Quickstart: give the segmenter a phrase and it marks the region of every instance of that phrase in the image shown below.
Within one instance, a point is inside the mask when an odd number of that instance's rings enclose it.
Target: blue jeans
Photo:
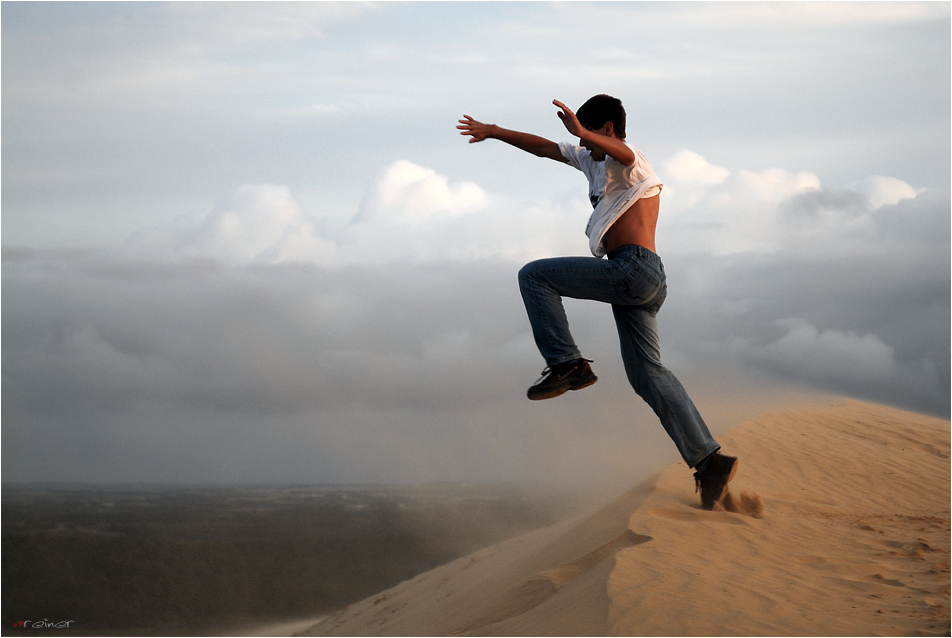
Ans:
[[[661,364],[656,316],[666,297],[666,278],[660,257],[646,248],[631,245],[621,247],[605,260],[593,257],[563,257],[537,260],[526,265],[519,271],[519,283],[536,343],[548,366],[580,358],[581,354],[572,337],[562,302],[562,296],[611,303],[620,341],[622,358],[628,378],[633,388],[652,408],[688,466],[693,468],[703,459],[720,448],[682,385],[675,375]]]

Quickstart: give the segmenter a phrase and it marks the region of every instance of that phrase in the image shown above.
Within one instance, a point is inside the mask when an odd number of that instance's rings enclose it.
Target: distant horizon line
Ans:
[[[0,486],[0,490],[42,489],[111,489],[120,490],[177,488],[182,489],[214,489],[218,488],[241,489],[279,488],[288,489],[349,489],[451,487],[480,486],[509,487],[513,486],[530,487],[552,487],[556,485],[541,481],[485,480],[437,481],[411,482],[312,482],[257,482],[251,481],[229,482],[172,482],[150,481],[123,481],[109,482],[87,481],[18,481],[4,480]]]

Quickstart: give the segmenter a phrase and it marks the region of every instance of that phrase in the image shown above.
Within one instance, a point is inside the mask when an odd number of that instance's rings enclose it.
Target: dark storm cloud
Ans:
[[[852,237],[788,238],[788,247],[773,253],[723,256],[683,255],[667,260],[671,279],[679,284],[674,293],[678,326],[694,335],[690,348],[737,357],[747,365],[811,385],[947,416],[949,409],[950,248],[949,196],[945,193],[929,192],[872,211],[853,194],[818,192],[792,198],[780,207],[789,215],[810,219],[819,205],[837,208],[846,217],[866,216],[871,224]]]
[[[206,260],[159,263],[81,254],[10,254],[4,260],[3,348],[4,466],[8,478],[69,477],[91,479],[222,480],[244,475],[249,480],[278,476],[283,480],[339,480],[343,477],[437,478],[432,469],[467,445],[466,423],[510,400],[521,406],[521,392],[512,393],[539,365],[528,346],[511,264],[401,266],[325,271],[309,264],[232,266]],[[373,447],[406,452],[372,462],[361,456]],[[415,467],[406,468],[407,455],[424,457]],[[262,467],[278,462],[271,474]]]
[[[542,364],[532,343],[515,282],[519,261],[441,258],[436,245],[430,259],[410,264],[396,252],[333,268],[304,262],[228,262],[192,256],[161,260],[92,252],[4,251],[3,381],[5,477],[128,480],[407,480],[441,477],[589,477],[628,466],[620,440],[658,447],[651,459],[665,459],[667,448],[650,415],[624,385],[611,318],[598,304],[568,301],[576,337],[604,375],[596,393],[555,407],[539,425],[552,434],[539,439],[521,393]],[[868,214],[875,225],[853,242],[790,239],[784,251],[722,255],[671,252],[666,258],[671,292],[660,317],[665,358],[701,397],[719,386],[727,403],[754,379],[766,377],[940,414],[949,411],[949,296],[948,195],[928,192],[872,211],[854,193],[815,193],[778,202],[782,215],[798,217],[836,208],[848,218]],[[260,221],[258,204],[243,210]],[[402,244],[398,226],[390,240]],[[737,374],[733,391],[724,380]]]
[[[593,479],[675,459],[656,419],[626,387],[610,312],[596,304],[568,302],[576,339],[597,365],[600,384],[554,405],[527,405],[523,393],[543,366],[530,334],[514,278],[521,263],[539,256],[587,253],[585,179],[569,169],[492,144],[467,145],[453,127],[461,112],[559,139],[566,135],[549,104],[554,97],[573,105],[602,90],[621,96],[628,107],[630,140],[648,154],[665,183],[658,242],[670,279],[669,298],[660,316],[664,356],[718,428],[737,421],[722,405],[756,404],[756,396],[793,385],[949,414],[949,7],[946,3],[140,3],[3,3],[3,479],[214,481],[419,480],[483,478]],[[590,22],[605,27],[603,42],[584,47],[565,47]]]
[[[428,380],[424,362],[474,358],[516,336],[516,308],[511,284],[491,269],[475,282],[461,267],[406,267],[383,270],[352,268],[347,272],[323,271],[311,265],[229,266],[208,260],[167,264],[111,260],[97,256],[73,257],[54,264],[8,256],[4,265],[5,372],[12,384],[6,388],[37,407],[91,403],[108,409],[142,401],[158,401],[237,412],[298,411],[354,402],[399,407],[402,401],[448,407],[445,377],[438,373]],[[457,399],[472,400],[489,389],[469,378],[469,392]],[[467,307],[471,303],[481,308],[482,322],[476,324]]]

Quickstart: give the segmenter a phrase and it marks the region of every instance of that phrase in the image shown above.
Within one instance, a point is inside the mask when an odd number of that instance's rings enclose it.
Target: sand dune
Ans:
[[[328,617],[302,635],[950,635],[950,422],[876,405],[842,399],[824,407],[769,414],[744,423],[719,438],[726,451],[740,455],[742,465],[731,488],[730,511],[701,511],[690,470],[679,463],[668,468],[654,481],[631,490],[593,514],[501,543],[422,575]]]

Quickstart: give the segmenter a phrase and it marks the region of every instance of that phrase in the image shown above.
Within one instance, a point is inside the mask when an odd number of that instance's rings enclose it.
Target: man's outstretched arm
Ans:
[[[461,135],[467,135],[471,136],[470,143],[480,142],[488,138],[497,139],[534,155],[555,160],[563,163],[567,162],[561,152],[557,143],[533,134],[506,129],[493,124],[486,124],[478,121],[465,114],[456,127],[461,131]]]

